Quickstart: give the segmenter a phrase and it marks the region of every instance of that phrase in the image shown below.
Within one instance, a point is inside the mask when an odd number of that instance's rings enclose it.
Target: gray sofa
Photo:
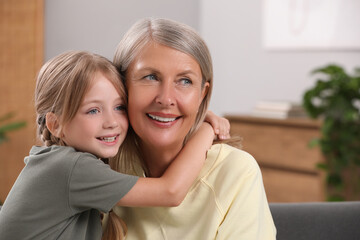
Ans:
[[[360,240],[360,201],[354,202],[327,202],[305,203],[270,203],[270,208],[277,230],[277,240]]]
[[[356,201],[354,202],[326,202],[304,203],[270,203],[270,208],[277,230],[277,240],[360,240],[360,201]]]

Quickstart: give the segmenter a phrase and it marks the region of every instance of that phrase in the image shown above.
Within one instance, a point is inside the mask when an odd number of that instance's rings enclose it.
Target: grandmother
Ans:
[[[134,174],[140,176],[157,177],[161,176],[180,151],[188,138],[199,126],[204,119],[209,104],[213,83],[213,71],[211,58],[208,48],[198,33],[188,26],[168,19],[150,19],[139,20],[128,31],[118,45],[113,61],[124,77],[124,83],[128,92],[128,115],[131,126],[126,140],[117,158],[111,160],[112,167],[118,171]],[[115,213],[123,219],[127,225],[128,230],[126,239],[185,239],[189,240],[214,239],[252,239],[275,239],[276,232],[264,189],[260,170],[256,161],[250,154],[223,142],[213,144],[207,155],[207,159],[199,176],[180,206],[171,208],[161,207],[136,208],[118,207],[114,209]]]

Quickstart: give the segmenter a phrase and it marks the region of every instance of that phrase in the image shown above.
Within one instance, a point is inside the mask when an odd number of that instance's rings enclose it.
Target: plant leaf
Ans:
[[[0,122],[11,119],[11,118],[15,116],[15,113],[13,112],[9,112],[11,113],[8,113],[0,117]]]
[[[315,139],[311,139],[308,144],[309,147],[312,148],[313,148],[319,145],[320,143],[320,139],[318,138],[313,138]]]
[[[25,126],[26,126],[26,122],[13,122],[15,123],[10,123],[0,127],[0,132],[4,132],[3,133],[11,131],[16,130]]]
[[[316,166],[318,169],[324,170],[328,170],[328,165],[325,163],[317,163]]]

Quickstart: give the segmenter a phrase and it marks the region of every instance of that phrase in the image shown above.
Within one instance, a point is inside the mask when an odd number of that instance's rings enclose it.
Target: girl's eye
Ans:
[[[118,111],[126,111],[126,106],[124,105],[119,105],[117,106],[116,106],[115,110]]]
[[[99,113],[99,110],[97,109],[92,109],[88,111],[87,114],[93,115]]]
[[[150,80],[158,80],[156,75],[154,74],[150,74],[146,76],[143,78]]]

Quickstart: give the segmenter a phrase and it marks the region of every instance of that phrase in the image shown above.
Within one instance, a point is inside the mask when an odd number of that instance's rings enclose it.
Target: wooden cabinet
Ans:
[[[0,202],[4,202],[7,195],[24,165],[24,157],[29,154],[30,147],[36,143],[36,132],[34,102],[34,93],[36,76],[43,62],[43,22],[44,0],[1,0],[0,3],[0,92],[0,117],[12,111],[16,114],[14,121],[26,121],[27,125],[25,128],[9,133],[9,141],[0,144]],[[6,123],[1,121],[0,125]]]
[[[258,162],[262,171],[264,184],[269,202],[299,202],[320,201],[324,201],[323,175],[320,171],[316,169],[316,164],[322,160],[322,156],[319,148],[309,148],[308,144],[311,139],[319,137],[321,122],[308,119],[272,119],[243,116],[227,115],[226,118],[230,121],[231,127],[231,134],[243,137],[243,149],[253,155]]]

